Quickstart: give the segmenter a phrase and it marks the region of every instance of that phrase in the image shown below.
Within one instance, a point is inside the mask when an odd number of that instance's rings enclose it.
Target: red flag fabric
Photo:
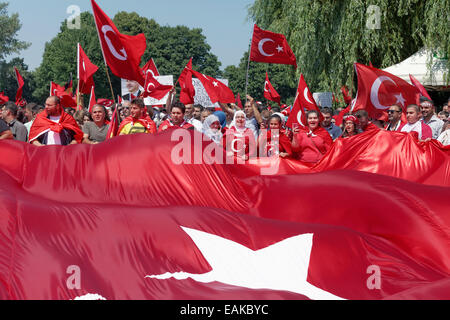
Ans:
[[[111,121],[109,125],[109,127],[106,138],[107,140],[116,137],[118,134],[118,130],[120,125],[119,123],[118,108],[115,108],[114,112],[113,113]]]
[[[241,98],[239,93],[238,92],[236,99],[237,106],[242,110],[244,109]]]
[[[16,95],[16,105],[21,106],[22,106],[23,103],[22,102],[23,98],[22,97],[23,92],[24,82],[23,78],[16,67],[14,67],[15,72],[18,85],[18,89]]]
[[[9,101],[9,97],[4,95],[4,92],[1,92],[0,95],[0,104],[3,104]]]
[[[343,119],[346,114],[350,113],[351,110],[353,106],[356,101],[357,100],[353,100],[344,110],[342,110],[336,118],[335,126],[341,126],[343,122]]]
[[[95,95],[95,88],[93,87],[92,86],[91,91],[89,103],[89,113],[92,113],[93,109],[93,108],[97,103]]]
[[[80,44],[78,44],[78,72],[79,88],[79,92],[83,94],[89,94],[94,85],[93,75],[98,71],[98,67],[92,63],[84,51]]]
[[[141,135],[119,137],[97,146],[48,147],[38,148],[25,144],[0,141],[0,152],[9,156],[0,158],[0,222],[0,254],[8,263],[0,263],[0,300],[78,299],[101,298],[109,299],[192,300],[381,299],[449,299],[450,254],[448,229],[450,225],[448,193],[450,164],[449,149],[434,141],[419,144],[412,134],[386,132],[366,133],[347,139],[339,139],[317,167],[309,168],[293,160],[277,160],[284,172],[274,176],[261,176],[253,170],[262,168],[267,159],[253,165],[187,164],[175,165],[171,156],[178,141],[171,141],[172,131],[156,135]],[[186,187],[196,191],[185,197]],[[196,132],[189,132],[192,145]],[[149,159],[153,159],[152,170],[148,170]],[[409,161],[404,165],[405,151]],[[204,150],[212,143],[204,142]]]
[[[149,73],[146,73],[146,79],[144,88],[143,97],[151,97],[157,100],[160,100],[164,98],[173,88],[173,86],[169,85],[163,85],[158,82],[156,78],[154,78],[151,72],[147,72]]]
[[[352,112],[360,110],[366,110],[373,119],[387,119],[387,109],[394,104],[400,104],[405,109],[410,104],[415,104],[418,90],[407,82],[396,76],[382,70],[356,63],[355,66],[358,78],[358,89],[355,106]]]
[[[65,92],[65,91],[64,87],[61,86],[54,82],[51,82],[50,85],[50,96],[59,96],[64,94]]]
[[[235,103],[235,98],[234,94],[231,89],[221,82],[214,78],[205,75],[191,69],[192,74],[200,80],[209,96],[213,104],[217,102],[224,103]]]
[[[344,87],[341,87],[341,92],[343,96],[344,100],[344,101],[347,105],[351,103],[352,102],[352,98],[347,87],[346,86],[342,86]]]
[[[54,82],[50,82],[50,96],[57,96],[60,98],[61,102],[61,106],[64,108],[77,108],[77,103],[75,99],[71,95],[67,93],[65,87],[61,86]]]
[[[99,104],[103,106],[108,108],[112,106],[114,104],[114,100],[104,99],[98,99],[97,102],[97,104]]]
[[[264,85],[264,97],[268,100],[276,102],[280,105],[281,105],[281,98],[280,96],[274,88],[271,83],[268,76],[268,74],[266,71],[266,79]]]
[[[306,128],[307,124],[306,113],[311,110],[315,110],[319,112],[320,121],[323,122],[323,117],[308,87],[304,78],[303,74],[301,74],[297,91],[296,97],[294,101],[293,108],[290,114],[289,118],[287,122],[287,126],[291,128],[293,124],[297,124]]]
[[[284,35],[260,29],[255,23],[250,56],[250,61],[258,62],[282,64],[293,65],[297,70],[297,65],[296,58],[287,41]]]
[[[146,78],[147,73],[149,73],[154,77],[160,76],[159,72],[152,58],[147,63],[142,69],[142,73],[144,78]]]
[[[63,111],[60,118],[59,122],[57,124],[49,119],[46,111],[45,110],[37,115],[30,130],[29,138],[29,142],[31,142],[47,131],[51,130],[56,132],[60,132],[64,129],[70,130],[74,132],[75,134],[74,138],[78,143],[82,143],[84,133],[82,132],[74,118],[65,112]]]
[[[192,63],[193,58],[191,58],[186,67],[185,67],[178,80],[178,84],[179,83],[181,88],[180,97],[180,102],[181,102],[186,105],[190,104],[194,104],[195,90],[195,89],[192,82],[192,73],[191,71],[193,66]]]
[[[107,64],[115,75],[123,79],[138,81],[139,84],[144,85],[144,78],[141,72],[140,66],[141,58],[146,49],[146,39],[144,34],[141,34],[134,36],[125,35],[120,33],[112,21],[101,9],[94,0],[91,0],[93,10],[97,29],[104,58]]]
[[[412,84],[417,88],[421,95],[431,100],[433,100],[432,99],[425,88],[424,87],[414,76],[410,74],[410,79]]]

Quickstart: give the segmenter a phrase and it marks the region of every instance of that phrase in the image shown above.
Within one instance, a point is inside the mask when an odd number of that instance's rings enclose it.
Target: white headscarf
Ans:
[[[236,124],[236,120],[237,116],[241,114],[244,115],[246,121],[247,119],[247,118],[244,112],[240,110],[235,112],[233,120],[230,126],[231,127],[235,127],[237,131],[241,132],[245,131],[246,127],[246,125],[244,125],[244,128],[238,128]]]
[[[220,129],[216,131],[212,129],[211,130],[211,125],[216,122],[220,122],[219,118],[218,117],[214,115],[209,115],[205,120],[203,124],[202,133],[208,137],[213,141],[218,144],[222,142],[221,141],[223,135]]]

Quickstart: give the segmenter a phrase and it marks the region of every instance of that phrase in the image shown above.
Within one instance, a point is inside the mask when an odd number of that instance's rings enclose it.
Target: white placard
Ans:
[[[124,97],[130,94],[130,88],[132,88],[136,89],[139,87],[140,93],[144,91],[143,87],[139,86],[140,85],[135,81],[127,81],[129,80],[122,79],[121,83],[121,87],[122,97]],[[145,104],[150,106],[157,105],[165,105],[167,101],[169,94],[167,94],[163,99],[159,100],[153,99],[155,98],[148,97],[144,99]],[[167,75],[165,76],[158,76],[154,78],[161,84],[164,85],[174,85],[174,79],[173,75]],[[132,92],[133,95],[136,92]]]

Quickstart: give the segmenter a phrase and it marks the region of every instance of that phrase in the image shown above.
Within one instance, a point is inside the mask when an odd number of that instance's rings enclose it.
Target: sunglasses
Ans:
[[[390,114],[395,112],[399,112],[401,111],[393,110],[388,110],[389,115]]]

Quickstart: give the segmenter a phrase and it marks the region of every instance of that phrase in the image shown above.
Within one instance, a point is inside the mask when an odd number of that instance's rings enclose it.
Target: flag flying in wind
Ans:
[[[293,65],[297,70],[297,65],[296,58],[287,41],[284,35],[260,29],[255,23],[251,48],[250,60],[256,62],[282,64]]]
[[[237,106],[242,110],[244,109],[241,98],[239,93],[238,92],[236,99]]]
[[[155,64],[153,59],[150,59],[145,66],[141,69],[142,71],[143,77],[146,78],[147,73],[152,73],[150,74],[154,77],[160,76],[160,74]]]
[[[194,98],[196,94],[195,89],[193,85],[192,78],[192,73],[191,71],[193,66],[192,63],[193,58],[191,58],[181,74],[178,80],[178,84],[179,83],[181,88],[180,97],[180,102],[181,102],[186,105],[190,104],[194,104]]]
[[[4,95],[4,92],[1,92],[0,95],[0,104],[3,104],[9,101],[9,97]]]
[[[16,67],[14,67],[15,72],[18,85],[18,89],[16,95],[16,105],[21,106],[22,106],[26,105],[26,101],[22,98],[23,92],[24,82],[23,78]]]
[[[319,119],[321,123],[323,121],[323,117],[308,87],[304,78],[303,74],[301,74],[295,100],[294,101],[293,107],[286,125],[291,128],[295,124],[305,127],[307,126],[306,114],[308,111],[315,110],[319,112]]]
[[[375,119],[387,119],[387,111],[392,105],[397,104],[401,105],[404,111],[409,104],[415,104],[417,99],[418,89],[402,79],[385,71],[357,63],[356,62],[355,67],[358,78],[358,89],[355,106],[352,111],[365,110],[369,113],[369,116]]]
[[[180,141],[173,141],[170,130],[158,135],[122,136],[96,146],[49,147],[39,148],[10,141],[0,141],[0,152],[9,156],[0,158],[0,255],[5,263],[0,263],[0,299],[60,299],[64,300],[80,298],[174,300],[376,299],[450,299],[450,223],[448,193],[450,165],[450,150],[435,141],[418,142],[412,134],[393,132],[367,132],[348,139],[340,139],[318,165],[312,168],[295,160],[275,159],[281,165],[278,175],[260,177],[260,169],[274,160],[264,159],[243,165],[201,164],[174,164],[171,153]],[[196,136],[194,131],[186,131],[193,147]],[[203,152],[215,142],[203,142]],[[187,189],[196,191],[185,197]],[[404,165],[405,151],[409,165]]]
[[[98,68],[97,66],[93,64],[85,53],[83,49],[79,43],[78,45],[78,67],[77,69],[78,73],[77,77],[79,81],[79,92],[85,94],[89,94],[94,85],[93,75],[97,72]]]
[[[66,87],[61,86],[56,83],[52,81],[51,83],[50,81],[50,96],[56,96],[60,98],[61,102],[61,106],[64,108],[77,108],[77,103],[73,96],[66,91]]]
[[[147,72],[149,73],[146,73],[146,78],[143,95],[144,98],[149,97],[151,97],[157,100],[160,100],[164,98],[173,88],[173,86],[169,85],[163,85],[157,81],[157,79],[153,76],[151,72]]]
[[[97,103],[95,95],[95,87],[93,87],[95,86],[91,87],[91,92],[89,102],[89,113],[92,113],[93,109],[93,108]]]
[[[411,82],[419,91],[421,95],[431,100],[432,100],[426,89],[424,87],[414,76],[410,74],[410,78]]]
[[[113,113],[111,121],[109,125],[109,127],[106,138],[108,140],[112,138],[117,136],[119,127],[120,125],[119,123],[118,108],[115,108],[114,112]]]
[[[141,34],[134,36],[125,35],[120,33],[112,21],[101,9],[94,0],[91,0],[93,10],[97,29],[103,54],[106,64],[110,67],[113,74],[123,79],[134,80],[143,86],[145,81],[140,68],[141,59],[146,49],[146,39],[144,34]]]
[[[264,85],[264,97],[268,100],[276,102],[280,105],[281,105],[281,98],[280,96],[274,88],[271,83],[268,76],[268,74],[266,71],[266,79]]]
[[[235,103],[235,98],[234,94],[229,87],[220,81],[214,78],[205,75],[191,69],[192,74],[200,80],[204,87],[210,99],[213,104],[217,102],[222,103]]]

